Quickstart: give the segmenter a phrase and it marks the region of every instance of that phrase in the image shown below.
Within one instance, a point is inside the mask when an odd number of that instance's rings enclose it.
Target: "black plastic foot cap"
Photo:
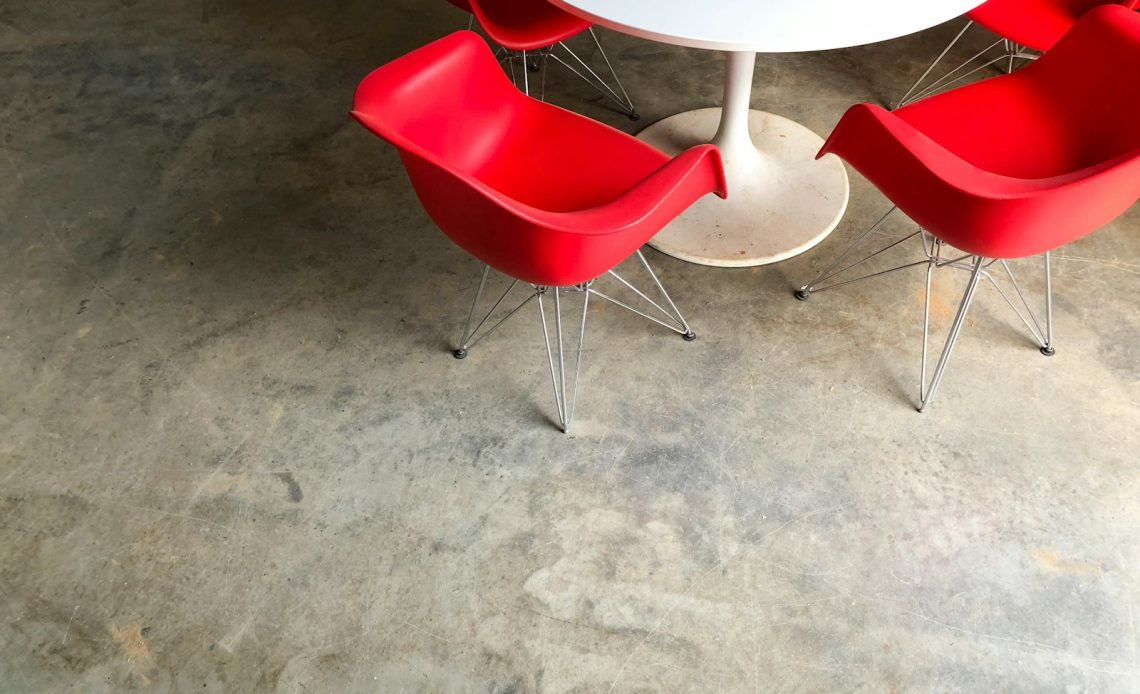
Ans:
[[[628,114],[628,118],[632,121],[638,121],[640,118],[640,114],[636,112],[635,112]]]
[[[453,351],[453,357],[456,359],[462,359],[466,358],[467,354],[467,350],[463,349],[457,349]]]
[[[801,288],[795,291],[794,294],[795,298],[800,301],[807,301],[810,297],[810,291]]]
[[[1054,347],[1050,346],[1045,346],[1040,348],[1040,352],[1045,356],[1050,357],[1055,355],[1056,351]]]
[[[682,335],[682,338],[686,341],[690,342],[695,340],[697,336],[692,330],[690,330]]]

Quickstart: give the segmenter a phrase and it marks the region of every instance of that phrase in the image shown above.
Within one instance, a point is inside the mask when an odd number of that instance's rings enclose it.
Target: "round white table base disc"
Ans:
[[[707,194],[650,240],[650,246],[673,257],[703,265],[723,267],[748,267],[773,263],[798,255],[818,244],[836,227],[846,208],[850,191],[843,161],[831,154],[819,160],[813,159],[824,141],[809,129],[789,119],[752,109],[749,113],[749,129],[754,149],[732,152],[723,147],[729,196],[726,200]],[[713,141],[721,116],[720,108],[707,108],[678,114],[656,122],[639,133],[638,137],[672,156],[694,145]]]

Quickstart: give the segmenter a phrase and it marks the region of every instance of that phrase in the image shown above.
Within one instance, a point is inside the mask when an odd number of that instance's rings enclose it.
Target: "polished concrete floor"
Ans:
[[[591,307],[575,430],[558,432],[536,310],[524,311],[460,362],[450,357],[480,266],[443,237],[418,207],[395,152],[347,118],[354,85],[373,67],[467,23],[441,0],[336,3],[17,1],[0,6],[0,691],[719,692],[1138,692],[1140,683],[1140,208],[1055,257],[1056,357],[1043,358],[993,288],[984,286],[933,408],[916,413],[923,277],[912,270],[798,302],[790,295],[888,207],[882,197],[852,172],[851,205],[838,230],[816,250],[772,267],[723,271],[647,254],[700,336],[691,344],[615,307]],[[958,27],[953,23],[893,42],[837,52],[759,57],[753,103],[827,133],[849,103],[897,96]],[[719,103],[723,57],[601,32],[644,118],[635,125],[552,69],[548,98],[629,131],[675,112]],[[943,335],[966,276],[946,269],[935,279],[934,328]],[[1037,262],[1013,263],[1032,302],[1044,284]],[[901,217],[880,238],[907,232]]]

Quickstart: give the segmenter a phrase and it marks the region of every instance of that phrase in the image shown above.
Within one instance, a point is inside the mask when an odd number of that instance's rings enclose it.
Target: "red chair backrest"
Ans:
[[[453,240],[481,260],[512,276],[534,281],[545,279],[507,246],[524,245],[526,225],[501,204],[503,195],[479,179],[480,169],[495,158],[490,154],[499,149],[517,114],[517,90],[508,82],[484,42],[471,32],[458,32],[374,70],[357,88],[352,115],[369,129],[396,146],[419,199],[434,222]]]
[[[1042,178],[1066,174],[1133,151],[1140,146],[1140,16],[1115,5],[1104,5],[1093,10],[1039,59],[1012,74],[977,82],[899,109],[898,115],[980,169],[1013,177]]]
[[[525,96],[511,85],[484,41],[473,32],[461,31],[387,64],[368,75],[357,90],[352,115],[365,126],[397,147],[415,190],[426,211],[445,234],[477,258],[508,275],[536,284],[565,286],[591,279],[622,260],[646,239],[628,241],[615,234],[608,240],[594,234],[604,228],[582,229],[574,221],[574,213],[611,202],[614,194],[632,187],[669,158],[649,146],[587,119]],[[621,165],[607,166],[596,159],[597,147],[573,146],[579,139],[585,144],[616,137],[628,139]]]
[[[1026,68],[1026,78],[1036,80],[1036,87],[1051,97],[1050,106],[1057,118],[1063,119],[1070,132],[1078,133],[1086,147],[1087,166],[1140,148],[1140,15],[1111,4],[1093,9],[1089,15],[1091,21],[1081,21],[1052,49]],[[1131,57],[1122,62],[1121,56]]]
[[[470,174],[486,157],[481,147],[495,148],[512,125],[514,88],[506,78],[481,39],[466,32],[458,32],[448,38],[431,44],[375,70],[362,81],[354,97],[354,116],[368,115],[366,125],[405,153],[411,151]]]

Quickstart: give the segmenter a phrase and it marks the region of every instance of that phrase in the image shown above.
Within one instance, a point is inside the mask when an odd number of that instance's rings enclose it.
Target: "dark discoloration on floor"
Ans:
[[[275,473],[275,476],[285,484],[287,488],[289,501],[296,503],[303,499],[303,494],[300,486],[293,477],[292,473],[285,472],[283,473]]]

